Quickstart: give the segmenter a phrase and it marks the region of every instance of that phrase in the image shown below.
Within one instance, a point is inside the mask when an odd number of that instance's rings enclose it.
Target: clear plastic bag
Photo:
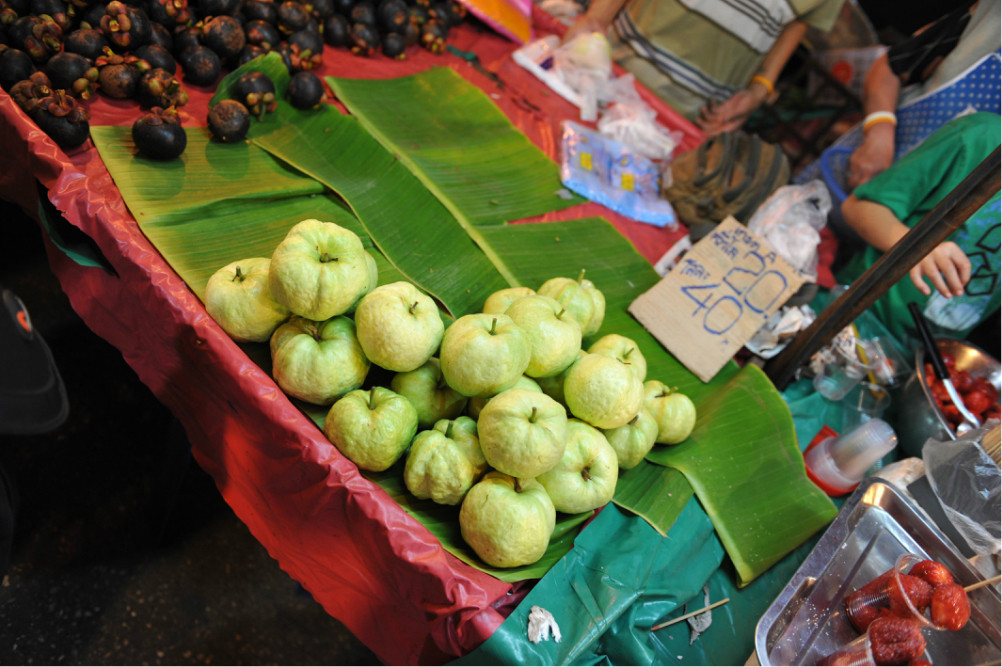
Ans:
[[[801,185],[780,186],[757,210],[748,221],[747,228],[761,237],[803,275],[812,281],[817,280],[818,245],[820,241],[820,230],[825,227],[831,206],[831,198],[827,188],[821,180],[813,180]]]
[[[922,455],[927,477],[947,516],[972,549],[979,554],[995,554],[1000,548],[1002,505],[1000,501],[1000,469],[978,443],[991,428],[987,427],[966,432],[956,440],[939,441],[931,438],[923,446]]]

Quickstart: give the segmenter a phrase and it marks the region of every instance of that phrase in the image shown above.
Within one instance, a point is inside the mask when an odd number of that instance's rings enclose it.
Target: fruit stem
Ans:
[[[533,405],[529,418],[529,422],[531,423],[535,423],[537,414],[537,407]]]
[[[376,406],[375,403],[375,388],[370,389],[369,395],[368,406],[370,410],[374,410]]]
[[[522,486],[519,479],[518,478],[514,478],[514,490],[519,493],[522,491]]]
[[[410,305],[409,309],[409,313],[413,315],[415,313],[418,306],[418,301],[416,301]]]
[[[582,477],[585,481],[589,481],[592,477],[589,472],[589,468],[586,467],[581,470],[581,475]]]
[[[243,281],[245,277],[242,272],[241,268],[238,264],[235,269],[235,274],[233,280],[235,282],[239,281]]]
[[[449,420],[446,427],[445,435],[447,438],[451,438],[452,430],[453,430],[454,420]]]
[[[498,319],[496,317],[492,319],[492,323],[490,331],[488,333],[491,335],[496,335],[496,327]]]
[[[338,257],[333,257],[327,252],[323,252],[320,258],[320,262],[323,263],[334,262],[338,261]]]
[[[579,284],[583,282],[585,276],[586,270],[582,269],[577,280]]]

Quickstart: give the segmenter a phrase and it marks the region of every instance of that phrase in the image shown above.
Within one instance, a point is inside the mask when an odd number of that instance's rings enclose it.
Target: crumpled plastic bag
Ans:
[[[923,445],[922,456],[928,480],[947,516],[976,554],[994,554],[1000,550],[1002,505],[1000,501],[1000,469],[978,443],[991,428],[987,426],[964,433],[955,440],[939,441],[931,438]]]
[[[656,111],[641,100],[634,87],[632,75],[624,75],[614,81],[629,83],[628,88],[617,84],[617,88],[622,88],[615,99],[623,101],[614,101],[608,106],[596,125],[600,133],[630,146],[635,152],[650,159],[666,161],[670,160],[683,135],[677,131],[669,131],[656,122]]]
[[[820,241],[820,230],[825,227],[832,204],[830,194],[823,181],[816,179],[801,185],[789,185],[778,188],[758,209],[747,223],[747,228],[764,240],[806,278],[813,282],[817,280],[818,248]]]

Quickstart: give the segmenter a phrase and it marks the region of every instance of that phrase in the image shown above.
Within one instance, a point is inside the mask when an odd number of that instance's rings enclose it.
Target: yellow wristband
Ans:
[[[760,75],[756,75],[751,78],[750,83],[758,83],[767,89],[768,94],[770,95],[774,94],[775,90],[773,82],[764,76]]]
[[[885,111],[878,111],[869,114],[864,118],[863,125],[863,130],[864,132],[874,125],[885,122],[888,122],[896,126],[897,122],[896,116],[893,112]]]

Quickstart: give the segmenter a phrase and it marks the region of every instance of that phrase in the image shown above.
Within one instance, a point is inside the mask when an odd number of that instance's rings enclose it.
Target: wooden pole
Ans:
[[[832,303],[778,355],[765,364],[764,371],[780,391],[793,379],[796,371],[818,350],[858,317],[927,255],[1000,190],[1000,149],[998,147],[912,229]]]

